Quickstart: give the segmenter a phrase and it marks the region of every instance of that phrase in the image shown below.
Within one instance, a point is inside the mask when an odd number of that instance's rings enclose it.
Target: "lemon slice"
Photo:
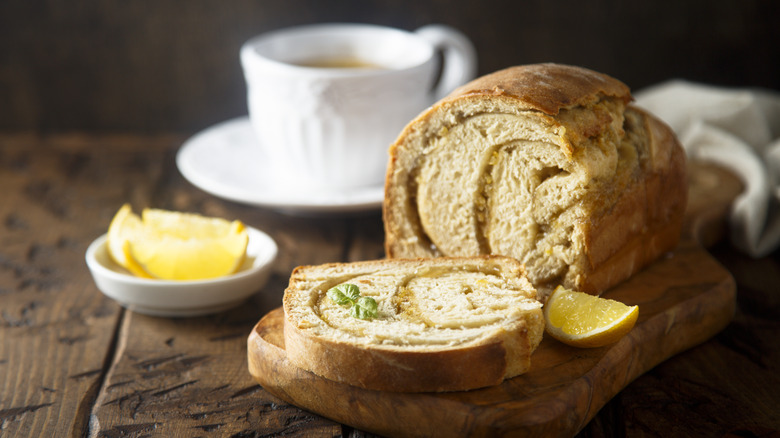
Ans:
[[[133,213],[129,205],[125,205],[118,211],[109,227],[108,240],[109,253],[114,261],[137,276],[170,280],[200,280],[219,277],[235,273],[244,262],[248,242],[248,233],[243,223],[239,221],[229,221],[219,218],[212,218],[190,213],[185,213],[154,209],[145,209],[140,218]]]
[[[146,232],[140,217],[133,213],[130,204],[124,204],[116,213],[109,226],[107,237],[107,248],[109,256],[114,262],[132,272],[133,274],[144,277],[149,277],[137,263],[126,256],[126,249],[128,241],[137,239]]]
[[[604,346],[616,342],[631,330],[635,325],[638,315],[638,306],[629,306],[617,301],[598,297],[581,292],[572,291],[558,286],[549,298],[544,309],[546,324],[546,331],[553,337],[569,345],[588,348]]]
[[[244,231],[245,227],[243,223],[239,221],[228,221],[222,218],[206,217],[198,214],[177,212],[158,209],[145,209],[142,213],[142,220],[145,226],[149,227],[157,232],[183,239],[187,239],[192,237],[205,238],[219,238],[232,233],[240,233]]]

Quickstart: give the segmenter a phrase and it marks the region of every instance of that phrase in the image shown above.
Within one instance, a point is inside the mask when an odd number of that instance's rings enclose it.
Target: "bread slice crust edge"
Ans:
[[[314,334],[290,314],[296,300],[292,298],[302,282],[310,286],[311,282],[304,279],[311,277],[314,270],[349,266],[358,272],[369,273],[376,269],[387,269],[393,266],[421,266],[456,267],[465,264],[487,264],[500,267],[501,275],[517,275],[523,273],[522,265],[511,258],[492,256],[466,258],[400,259],[355,262],[348,264],[335,263],[317,266],[304,266],[295,268],[283,301],[285,310],[284,339],[288,360],[296,366],[328,379],[371,390],[398,392],[436,392],[468,390],[495,385],[506,379],[526,372],[530,367],[531,355],[541,341],[544,325],[540,304],[524,310],[523,315],[497,327],[490,328],[488,336],[456,346],[434,345],[429,348],[406,348],[397,345],[361,344]],[[528,282],[529,292],[535,296],[535,292]]]

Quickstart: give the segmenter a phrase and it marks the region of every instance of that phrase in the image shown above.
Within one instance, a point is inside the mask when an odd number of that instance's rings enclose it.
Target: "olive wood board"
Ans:
[[[630,333],[612,345],[593,349],[579,349],[565,345],[546,335],[533,355],[530,371],[495,386],[470,391],[435,393],[401,393],[372,391],[328,380],[296,367],[287,361],[283,337],[283,309],[277,308],[262,318],[248,337],[248,364],[251,375],[268,392],[287,402],[341,423],[380,435],[393,436],[573,436],[586,425],[607,402],[632,381],[661,362],[712,337],[728,325],[735,312],[736,287],[732,276],[702,248],[702,242],[712,243],[723,228],[723,219],[731,202],[740,192],[742,186],[731,174],[715,167],[689,164],[689,202],[684,236],[678,248],[619,285],[605,292],[602,296],[640,307],[638,321]]]

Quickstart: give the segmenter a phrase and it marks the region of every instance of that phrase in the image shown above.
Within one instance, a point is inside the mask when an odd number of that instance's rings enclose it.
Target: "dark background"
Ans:
[[[245,88],[238,59],[239,46],[251,36],[280,27],[320,22],[362,22],[388,25],[411,30],[430,23],[444,23],[460,29],[471,38],[479,51],[479,74],[518,64],[551,61],[585,66],[617,77],[636,90],[674,77],[713,84],[780,89],[780,2],[772,0],[652,1],[597,1],[361,0],[330,1],[324,0],[54,0],[46,1],[0,0],[0,131],[66,132],[83,130],[151,133],[162,132],[192,133],[223,120],[246,114]]]

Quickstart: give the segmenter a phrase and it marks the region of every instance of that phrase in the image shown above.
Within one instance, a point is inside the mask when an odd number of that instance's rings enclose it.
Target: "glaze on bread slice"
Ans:
[[[556,64],[517,66],[479,78],[460,88],[412,121],[391,147],[384,201],[385,245],[388,257],[470,256],[484,254],[502,254],[524,262],[531,282],[542,292],[561,284],[570,289],[598,294],[625,279],[678,244],[687,195],[684,152],[669,128],[652,116],[630,105],[631,97],[628,87],[614,78],[582,68]]]
[[[468,258],[394,259],[297,267],[294,271],[283,299],[285,318],[284,335],[287,358],[294,365],[328,379],[364,388],[385,391],[406,392],[459,391],[494,385],[529,370],[531,354],[541,341],[544,325],[540,302],[536,298],[536,292],[525,276],[523,267],[515,259],[494,256]],[[377,317],[365,320],[352,317],[348,307],[336,304],[327,297],[328,289],[343,284],[353,284],[359,287],[361,296],[373,297],[378,305]]]

